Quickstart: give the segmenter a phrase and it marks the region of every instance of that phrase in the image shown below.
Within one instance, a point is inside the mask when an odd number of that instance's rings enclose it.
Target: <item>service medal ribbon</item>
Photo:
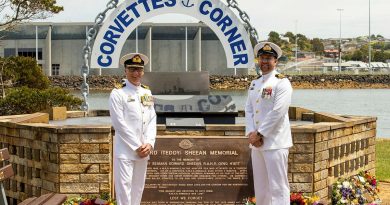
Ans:
[[[270,99],[272,94],[272,87],[265,87],[267,88],[263,88],[261,97],[264,99]]]
[[[146,95],[141,96],[141,103],[145,106],[152,106],[154,101],[153,98],[153,96],[145,94]]]

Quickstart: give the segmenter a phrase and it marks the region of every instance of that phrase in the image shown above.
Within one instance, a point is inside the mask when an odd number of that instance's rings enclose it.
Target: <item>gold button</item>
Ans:
[[[260,111],[256,110],[256,114],[260,113],[258,112]]]
[[[257,91],[260,92],[260,89]]]
[[[256,124],[259,124],[259,121],[256,121]]]
[[[256,103],[259,103],[259,100],[257,100]]]

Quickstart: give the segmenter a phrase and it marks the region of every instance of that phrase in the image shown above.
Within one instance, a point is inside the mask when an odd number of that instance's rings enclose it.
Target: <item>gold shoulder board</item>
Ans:
[[[282,79],[286,77],[285,75],[281,74],[276,74],[275,77],[279,79]]]
[[[141,87],[146,89],[150,90],[150,87],[146,85],[141,84]]]
[[[126,85],[125,81],[121,81],[123,82],[118,82],[114,84],[114,86],[116,89],[120,89],[126,86]]]

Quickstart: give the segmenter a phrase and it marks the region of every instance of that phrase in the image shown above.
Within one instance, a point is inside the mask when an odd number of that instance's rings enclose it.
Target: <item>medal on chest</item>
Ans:
[[[272,87],[270,86],[263,88],[261,98],[266,99],[270,99],[271,97],[272,91]]]
[[[153,96],[146,94],[142,96],[141,97],[141,103],[145,106],[152,106],[154,101],[153,98]]]

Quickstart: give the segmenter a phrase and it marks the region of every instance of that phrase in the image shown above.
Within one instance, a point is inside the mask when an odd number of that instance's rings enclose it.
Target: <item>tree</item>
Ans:
[[[384,49],[386,50],[390,50],[390,43],[385,43],[385,45]]]
[[[380,50],[378,49],[383,50],[385,47],[385,43],[383,42],[376,42],[372,44],[372,48],[375,49],[377,49]]]
[[[0,115],[24,114],[42,111],[52,106],[66,106],[68,110],[79,109],[82,102],[82,100],[72,95],[66,90],[62,88],[56,87],[49,88],[49,80],[43,73],[41,69],[37,64],[35,59],[28,57],[11,57],[7,58],[0,58],[0,63],[1,69],[0,78],[2,85],[2,95],[0,99]],[[5,89],[7,89],[7,95],[5,95]],[[7,88],[3,85],[6,84]]]
[[[319,38],[313,38],[315,39],[311,40],[312,47],[312,51],[319,55],[323,55],[322,54],[324,50],[324,46],[322,42]]]
[[[289,31],[285,33],[284,37],[288,37],[290,42],[291,43],[295,44],[295,35],[291,32]]]
[[[41,69],[37,64],[36,60],[32,58],[28,57],[17,57],[13,56],[8,58],[0,58],[0,65],[3,64],[2,81],[10,82],[9,83],[11,87],[18,87],[25,86],[31,88],[46,89],[49,85],[49,79],[43,73]]]
[[[279,33],[275,32],[276,31],[271,31],[268,36],[269,36],[268,41],[271,42],[272,42],[280,46],[281,44],[282,39],[280,37]]]
[[[343,55],[342,54],[341,58],[346,61],[348,61],[352,60],[352,54],[351,53],[347,53]]]
[[[18,24],[24,21],[39,19],[44,19],[50,16],[50,15],[58,13],[63,10],[63,7],[56,5],[56,0],[0,0],[0,30],[5,30],[9,29]]]
[[[361,50],[358,50],[354,51],[352,55],[351,60],[356,61],[363,61],[363,52]]]
[[[361,61],[366,62],[370,61],[368,59],[369,51],[368,46],[366,43],[365,45],[361,45],[363,46],[358,50],[360,50],[362,54],[362,58]]]
[[[274,31],[271,31],[268,36],[269,36],[268,41],[272,42],[278,45],[283,51],[283,55],[287,56],[291,56],[291,44],[285,40],[284,40],[280,38],[280,34]]]
[[[376,51],[375,53],[374,51],[373,60],[375,62],[386,62],[386,60],[390,59],[390,54],[388,53],[383,52],[385,51]]]
[[[311,51],[311,44],[309,40],[305,35],[301,34],[297,34],[298,42],[298,48],[299,46],[300,50],[305,51]]]

